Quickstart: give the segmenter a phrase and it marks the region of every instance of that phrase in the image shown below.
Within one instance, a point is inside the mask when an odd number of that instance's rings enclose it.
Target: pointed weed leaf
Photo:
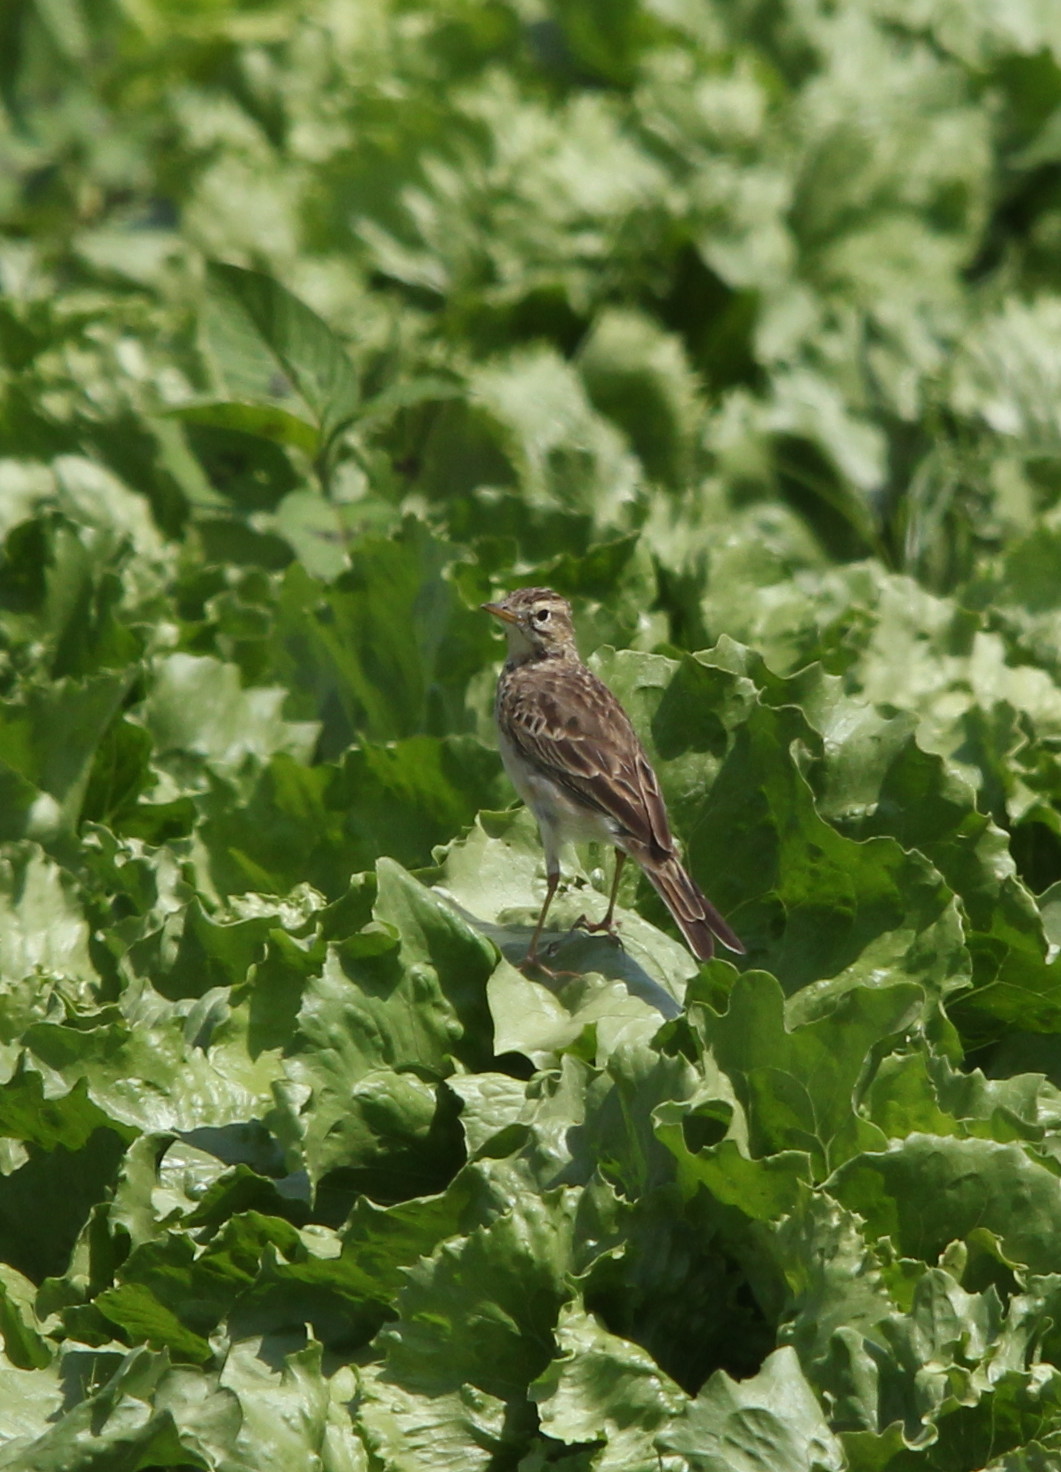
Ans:
[[[335,581],[349,567],[350,548],[366,528],[359,503],[347,507],[325,497],[314,485],[303,485],[295,488],[282,499],[270,520],[272,530],[283,539],[292,550],[299,563],[311,577],[326,584]],[[388,514],[384,519],[385,523],[398,521],[397,514]]]
[[[215,492],[238,505],[256,502],[272,506],[298,482],[290,461],[272,446],[295,448],[311,459],[319,452],[320,440],[318,429],[296,413],[277,404],[205,400],[184,404],[169,411],[170,416],[179,419],[187,428],[187,436]],[[262,445],[262,441],[271,442],[271,454]]]
[[[374,432],[400,412],[421,404],[438,403],[462,397],[464,390],[460,383],[438,376],[425,375],[389,385],[363,402],[358,417],[358,429]]]
[[[213,508],[229,507],[245,516],[272,511],[302,483],[292,456],[287,453],[287,447],[294,447],[311,457],[315,448],[315,434],[307,425],[275,408],[225,403],[185,407],[172,413],[180,416],[189,453],[194,456],[208,487],[197,499],[197,528],[203,536],[203,525]]]
[[[315,426],[319,450],[356,415],[360,397],[359,379],[339,339],[317,314],[276,281],[256,271],[214,262],[209,265],[204,318],[210,348],[231,396],[237,400],[278,405]]]

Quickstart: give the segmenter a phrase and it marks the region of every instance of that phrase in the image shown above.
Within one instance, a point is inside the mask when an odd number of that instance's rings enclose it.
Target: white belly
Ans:
[[[562,842],[597,842],[616,843],[617,825],[605,815],[577,804],[567,791],[533,767],[517,752],[510,741],[499,730],[499,748],[504,766],[515,788],[537,819],[548,860]]]

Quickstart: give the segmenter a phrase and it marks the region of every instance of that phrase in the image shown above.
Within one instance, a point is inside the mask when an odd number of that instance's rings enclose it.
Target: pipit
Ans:
[[[568,601],[550,589],[526,587],[482,608],[504,623],[509,652],[498,682],[495,707],[501,757],[514,787],[537,819],[546,860],[547,890],[523,966],[536,966],[539,940],[560,875],[559,851],[563,842],[607,842],[616,848],[616,870],[604,920],[585,928],[611,931],[619,881],[627,856],[636,861],[663,899],[695,957],[704,960],[713,956],[715,938],[732,951],[743,953],[744,945],[685,870],[677,856],[658,780],[628,717],[613,692],[580,660]]]

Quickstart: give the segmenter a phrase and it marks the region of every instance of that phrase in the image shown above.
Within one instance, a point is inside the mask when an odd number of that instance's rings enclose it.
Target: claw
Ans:
[[[572,925],[571,930],[583,930],[590,934],[605,933],[613,939],[620,948],[625,949],[622,938],[619,933],[617,922],[606,916],[602,921],[592,922],[583,914]]]
[[[562,980],[574,978],[583,974],[575,971],[553,968],[537,956],[528,954],[523,960],[517,963],[517,969],[527,976],[534,972],[543,975],[551,980]]]

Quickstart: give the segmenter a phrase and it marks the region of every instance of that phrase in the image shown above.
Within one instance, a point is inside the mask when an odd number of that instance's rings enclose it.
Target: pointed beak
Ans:
[[[486,602],[480,605],[481,610],[486,612],[506,623],[513,624],[518,621],[516,616],[501,603]]]

